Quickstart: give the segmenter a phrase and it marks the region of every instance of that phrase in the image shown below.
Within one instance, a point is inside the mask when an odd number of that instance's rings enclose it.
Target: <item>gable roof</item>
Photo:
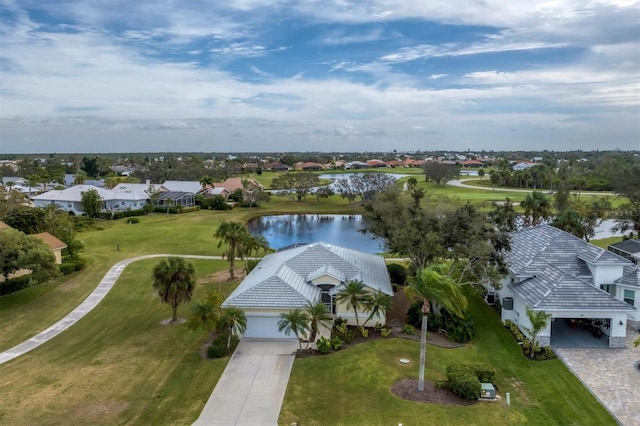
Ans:
[[[78,185],[62,190],[52,190],[32,197],[32,200],[51,201],[57,201],[80,202],[82,201],[82,193],[91,190],[96,190],[99,196],[104,200],[113,200],[113,192],[109,190],[91,185],[84,184],[82,185]]]
[[[625,268],[624,273],[622,277],[614,281],[615,284],[632,287],[640,287],[640,266],[631,267]]]
[[[196,181],[178,181],[166,180],[161,186],[167,190],[171,192],[187,192],[195,194],[199,193],[203,188],[201,183]]]
[[[630,254],[636,253],[640,253],[640,240],[631,239],[627,239],[616,243],[610,244],[609,243],[609,247],[612,247]]]
[[[314,302],[320,299],[321,290],[308,281],[326,274],[343,281],[360,278],[367,287],[389,295],[393,294],[384,259],[379,256],[341,247],[331,245],[321,242],[285,249],[266,256],[260,262],[225,301],[221,306],[284,308],[302,308],[309,302]]]

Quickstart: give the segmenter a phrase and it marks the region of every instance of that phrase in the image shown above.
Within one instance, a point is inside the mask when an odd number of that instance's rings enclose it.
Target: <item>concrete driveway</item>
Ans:
[[[212,394],[194,425],[198,426],[233,425],[277,425],[279,415],[298,344],[296,340],[272,340],[242,339],[226,367]]]

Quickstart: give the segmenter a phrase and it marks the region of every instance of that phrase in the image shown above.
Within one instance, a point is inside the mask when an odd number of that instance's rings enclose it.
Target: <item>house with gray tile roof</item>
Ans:
[[[91,190],[95,190],[102,200],[102,212],[112,212],[142,209],[145,204],[149,201],[150,197],[149,193],[145,192],[139,184],[121,184],[111,190],[86,184],[69,187],[63,190],[53,190],[31,197],[35,207],[46,207],[52,204],[56,205],[61,209],[79,215],[84,214],[84,208],[82,202],[82,193]]]
[[[564,343],[554,338],[554,330],[559,337],[566,331],[563,327],[571,329],[575,325],[588,328],[598,340],[607,339],[609,347],[624,347],[627,325],[640,328],[640,269],[630,261],[610,251],[602,249],[550,225],[542,225],[516,232],[511,235],[511,251],[504,256],[508,267],[508,275],[502,280],[500,289],[488,288],[501,298],[502,307],[501,316],[503,321],[511,320],[526,334],[531,325],[526,313],[527,307],[535,311],[542,311],[552,314],[552,319],[546,329],[540,333],[539,340],[542,345],[560,346]],[[585,344],[596,343],[586,340]]]
[[[223,303],[223,307],[238,307],[245,311],[247,319],[247,329],[243,337],[258,338],[292,338],[277,330],[281,314],[297,308],[303,309],[308,303],[323,301],[327,311],[335,317],[341,316],[350,324],[355,325],[355,315],[351,307],[336,302],[335,296],[349,280],[361,280],[370,292],[379,291],[393,297],[393,292],[384,259],[380,256],[319,242],[310,244],[299,245],[265,256],[260,262]],[[373,325],[377,322],[384,324],[387,320],[383,314],[371,319]]]
[[[627,239],[622,241],[608,245],[607,249],[612,252],[628,259],[635,263],[636,265],[640,265],[640,240],[634,239]]]

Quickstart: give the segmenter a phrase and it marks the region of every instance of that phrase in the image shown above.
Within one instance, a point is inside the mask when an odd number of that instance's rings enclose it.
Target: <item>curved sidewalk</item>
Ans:
[[[0,365],[20,356],[34,349],[58,335],[69,328],[97,306],[111,289],[121,274],[128,265],[136,261],[152,258],[167,257],[171,256],[188,258],[218,260],[223,258],[219,256],[189,255],[170,254],[150,254],[122,260],[118,262],[110,268],[96,288],[78,307],[68,314],[62,319],[43,331],[31,338],[5,351],[0,353]]]

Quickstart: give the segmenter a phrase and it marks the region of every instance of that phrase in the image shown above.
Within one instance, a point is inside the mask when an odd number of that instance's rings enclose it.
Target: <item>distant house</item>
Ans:
[[[166,208],[181,207],[191,207],[195,205],[195,194],[191,192],[169,191],[161,191],[154,194],[152,201],[155,206],[160,207]]]
[[[302,162],[296,164],[295,167],[296,170],[309,171],[318,171],[323,170],[323,165],[318,163],[312,162]]]
[[[367,160],[367,162],[368,166],[374,168],[387,167],[387,165],[383,161],[376,159],[370,159],[372,160]]]
[[[158,189],[159,191],[164,192],[186,192],[194,194],[197,194],[205,189],[200,182],[196,181],[180,181],[166,180]]]
[[[371,167],[365,162],[357,161],[353,161],[351,162],[345,163],[344,168],[345,169],[358,169],[367,168]]]
[[[640,240],[631,239],[627,239],[617,243],[609,244],[607,248],[610,251],[618,255],[626,258],[633,262],[637,265],[640,265]]]
[[[229,190],[223,187],[215,187],[213,188],[208,188],[201,192],[200,194],[207,198],[210,198],[219,195],[227,199],[230,194]]]
[[[229,178],[222,182],[217,182],[213,184],[213,188],[225,188],[231,193],[238,189],[243,189],[242,181],[247,181],[250,186],[257,187],[264,190],[264,186],[256,180],[252,178],[247,179],[239,177],[232,177],[234,178]]]
[[[51,249],[54,254],[56,260],[56,264],[62,264],[62,250],[68,246],[63,242],[54,236],[47,232],[43,233],[35,234],[34,236],[42,241]]]
[[[111,190],[91,185],[84,184],[75,186],[61,190],[53,190],[31,197],[35,207],[46,207],[52,204],[56,205],[61,209],[79,215],[84,214],[84,208],[82,204],[82,193],[91,190],[95,190],[102,199],[102,212],[110,212],[142,209],[149,200],[151,195],[143,191],[131,189],[134,185],[142,185],[140,184],[120,184]]]
[[[484,164],[481,162],[477,160],[467,160],[460,162],[460,164],[463,167],[472,168],[476,168],[483,167]]]
[[[519,171],[526,170],[536,165],[536,164],[528,162],[520,162],[512,166],[512,169],[515,171]]]
[[[121,165],[115,165],[111,167],[111,170],[120,176],[130,176],[133,172],[133,168],[127,166]]]
[[[284,164],[280,163],[272,163],[266,166],[267,170],[274,171],[287,171],[291,168],[290,167]]]
[[[590,244],[583,240],[561,230],[547,225],[541,225],[511,234],[511,251],[505,256],[509,274],[502,280],[499,291],[488,286],[491,293],[501,300],[501,317],[503,321],[509,320],[516,324],[525,335],[531,326],[527,313],[527,306],[534,311],[543,311],[552,315],[551,321],[539,335],[540,344],[561,347],[579,333],[586,333],[586,340],[579,344],[585,346],[608,346],[614,348],[625,346],[627,323],[634,327],[640,326],[640,268],[628,260],[613,253]]]

